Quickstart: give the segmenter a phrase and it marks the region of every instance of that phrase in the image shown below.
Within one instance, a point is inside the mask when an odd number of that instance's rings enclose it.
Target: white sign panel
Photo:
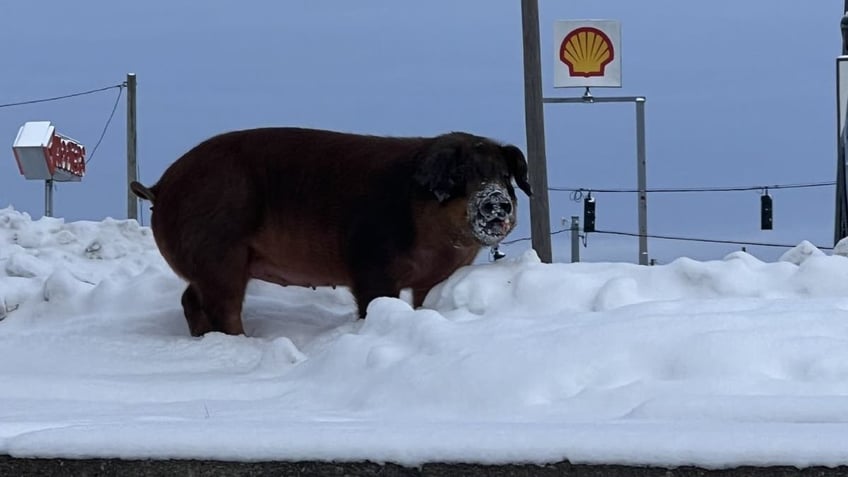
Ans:
[[[845,126],[846,114],[848,114],[848,56],[839,56],[837,59],[837,77],[838,99],[837,109],[838,131],[840,135],[844,134]]]
[[[554,87],[621,87],[621,39],[620,22],[613,20],[562,20],[555,23],[554,32],[555,36]]]

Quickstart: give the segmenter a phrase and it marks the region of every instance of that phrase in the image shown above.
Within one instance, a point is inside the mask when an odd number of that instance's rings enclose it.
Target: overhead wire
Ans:
[[[123,89],[126,85],[124,81],[123,83],[68,94],[44,98],[13,102],[0,104],[0,108],[5,108],[49,102],[89,95],[118,88],[118,94],[102,131],[91,153],[85,161],[87,165],[92,160],[107,132],[116,111],[122,95]]]
[[[646,238],[669,240],[708,243],[743,245],[785,248],[794,248],[797,244],[792,245],[772,243],[744,241],[720,239],[710,239],[686,237],[647,234]],[[636,233],[613,231],[595,230],[595,233],[623,236],[640,237],[640,234]],[[824,250],[832,250],[833,247],[814,245],[817,248]]]
[[[667,240],[725,244],[743,245],[769,247],[786,248],[792,248],[798,245],[759,242],[735,240],[713,239],[660,235],[646,234],[646,238]],[[610,235],[637,237],[641,237],[642,235],[635,233],[615,231],[596,230],[591,233]],[[524,241],[529,241],[532,237],[522,237],[520,238],[501,242],[501,245],[510,245]],[[553,232],[549,235],[556,235],[573,230],[570,228],[564,228]],[[833,247],[813,245],[822,250],[833,250]]]
[[[738,186],[688,187],[646,188],[644,193],[686,193],[709,192],[731,192],[754,191],[766,192],[770,190],[787,189],[799,189],[836,186],[836,181],[821,181],[819,182],[810,182],[764,185]],[[734,240],[714,239],[660,235],[645,235],[646,238],[695,242],[744,245],[770,247],[791,248],[795,245]],[[570,192],[570,200],[579,201],[584,198],[584,194],[601,193],[638,193],[643,191],[630,188],[596,188],[574,187],[549,187],[548,191],[563,192]],[[590,232],[611,235],[641,237],[638,233],[596,230]],[[532,239],[529,237],[524,237],[503,242],[504,246]],[[555,231],[550,234],[553,235],[572,230],[568,228]],[[834,247],[817,246],[817,248],[831,251]]]
[[[782,189],[806,189],[818,187],[831,187],[836,185],[836,181],[824,181],[820,182],[806,182],[791,184],[756,185],[748,186],[712,187],[661,187],[649,189],[645,189],[645,193],[684,193],[707,192],[733,192],[764,191]],[[570,192],[569,198],[576,202],[583,199],[584,194],[589,193],[635,193],[642,192],[638,189],[618,188],[562,187],[548,187],[548,190],[554,192]]]
[[[823,181],[819,182],[797,183],[765,185],[739,186],[703,187],[679,187],[657,188],[646,188],[644,192],[649,193],[687,193],[710,192],[730,192],[776,190],[781,189],[796,189],[809,188],[828,187],[836,185],[836,181]],[[597,188],[575,187],[549,187],[547,190],[557,192],[571,192],[571,198],[574,200],[580,200],[583,194],[588,192],[595,193],[637,193],[642,192],[638,189],[626,188]]]
[[[61,100],[76,97],[93,94],[115,88],[121,88],[125,85],[123,83],[115,85],[112,85],[100,88],[57,96],[52,97],[14,102],[0,104],[0,108],[4,108],[48,102]]]

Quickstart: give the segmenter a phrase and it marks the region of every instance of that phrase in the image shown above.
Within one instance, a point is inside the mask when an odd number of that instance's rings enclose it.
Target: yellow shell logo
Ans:
[[[611,40],[603,31],[590,27],[583,27],[571,31],[564,39],[560,47],[559,57],[569,68],[569,76],[579,76],[588,77],[604,75],[605,67],[613,61],[615,55]]]

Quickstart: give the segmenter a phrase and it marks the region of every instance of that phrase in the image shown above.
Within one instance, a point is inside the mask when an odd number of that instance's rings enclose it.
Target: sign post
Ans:
[[[58,133],[53,125],[48,121],[30,121],[21,126],[13,144],[13,151],[20,172],[26,179],[45,180],[45,216],[51,217],[53,213],[53,181],[64,182],[80,182],[85,173],[85,147],[76,140]]]
[[[590,87],[621,87],[621,31],[619,22],[612,20],[564,20],[555,22],[554,65],[554,88],[585,87],[583,97],[568,97],[543,98],[543,102],[547,104],[558,103],[585,104],[631,102],[635,104],[636,112],[637,205],[639,230],[638,263],[642,265],[649,265],[647,237],[647,190],[645,120],[645,106],[646,98],[642,96],[596,97],[592,95]]]

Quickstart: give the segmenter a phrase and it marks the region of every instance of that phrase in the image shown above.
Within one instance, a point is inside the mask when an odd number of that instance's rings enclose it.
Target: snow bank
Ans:
[[[411,466],[429,461],[497,463],[559,461],[720,467],[742,465],[832,465],[848,463],[843,443],[848,435],[848,261],[840,252],[828,256],[805,241],[770,264],[738,251],[716,261],[677,260],[667,265],[647,267],[623,263],[542,264],[531,249],[517,257],[462,268],[432,291],[422,309],[415,310],[403,299],[381,298],[370,303],[367,320],[359,321],[348,290],[286,288],[252,281],[245,305],[246,336],[189,337],[178,300],[184,286],[159,256],[149,230],[132,221],[74,222],[46,218],[37,220],[8,208],[0,210],[0,364],[0,453],[22,456],[393,461]]]

